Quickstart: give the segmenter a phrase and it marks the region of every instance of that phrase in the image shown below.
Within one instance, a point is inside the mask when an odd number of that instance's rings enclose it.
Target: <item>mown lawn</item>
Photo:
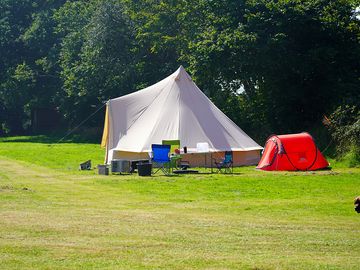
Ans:
[[[174,177],[159,176],[148,178],[141,178],[135,175],[121,176],[98,176],[95,170],[88,172],[77,172],[78,163],[91,158],[93,165],[103,162],[103,152],[98,145],[69,143],[50,146],[29,138],[0,139],[0,269],[358,269],[360,264],[360,217],[353,209],[353,198],[360,193],[360,169],[347,169],[335,165],[332,171],[286,173],[273,173],[257,171],[252,167],[238,168],[233,175],[205,174]]]

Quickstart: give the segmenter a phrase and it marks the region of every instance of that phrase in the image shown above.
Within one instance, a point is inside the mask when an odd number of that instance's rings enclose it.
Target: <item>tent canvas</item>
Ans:
[[[186,146],[190,156],[196,154],[196,145],[200,142],[205,142],[209,144],[210,152],[218,152],[231,151],[236,152],[240,155],[244,154],[245,158],[239,157],[240,165],[256,164],[259,159],[259,153],[262,148],[214,105],[196,85],[182,66],[172,74],[159,82],[142,90],[124,96],[109,100],[107,104],[102,144],[106,149],[105,163],[109,163],[114,158],[133,159],[140,159],[147,158],[153,144],[161,144],[162,140],[180,140],[181,148]]]
[[[281,135],[272,135],[266,142],[263,155],[257,167],[259,169],[271,171],[273,170],[284,171],[302,171],[323,169],[329,166],[329,164],[319,150],[310,134],[303,132],[305,133]]]

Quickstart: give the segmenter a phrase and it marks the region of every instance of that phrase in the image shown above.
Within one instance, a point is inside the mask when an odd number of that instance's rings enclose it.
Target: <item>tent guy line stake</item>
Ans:
[[[71,134],[81,126],[93,116],[98,112],[105,106],[106,106],[107,101],[105,102],[94,112],[84,120],[78,125],[72,129],[64,136],[58,141],[55,144],[57,144],[64,140],[65,138]],[[51,146],[50,147],[54,145],[54,144],[50,144],[47,146]]]

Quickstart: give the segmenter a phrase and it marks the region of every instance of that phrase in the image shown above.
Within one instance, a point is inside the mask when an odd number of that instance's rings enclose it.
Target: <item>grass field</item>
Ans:
[[[353,198],[360,193],[360,168],[347,169],[336,163],[332,171],[283,173],[273,173],[257,171],[252,167],[238,168],[233,175],[206,174],[174,177],[159,176],[148,178],[140,178],[135,175],[121,176],[98,176],[95,171],[83,172],[76,171],[80,162],[91,159],[95,165],[103,161],[103,152],[98,145],[67,143],[50,146],[41,142],[42,138],[20,137],[0,140],[0,269],[360,269],[360,217],[353,209]]]

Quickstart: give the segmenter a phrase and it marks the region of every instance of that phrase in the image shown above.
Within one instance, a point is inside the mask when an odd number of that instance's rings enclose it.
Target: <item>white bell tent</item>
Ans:
[[[233,151],[234,165],[249,165],[256,164],[259,160],[260,151],[262,147],[253,140],[222,112],[218,109],[196,85],[182,66],[178,70],[163,80],[142,90],[124,96],[109,100],[107,104],[102,144],[106,149],[105,163],[109,163],[114,159],[126,159],[131,160],[148,159],[152,144],[161,144],[163,140],[180,140],[181,148],[186,146],[188,151],[186,159],[190,161],[192,166],[204,165],[203,153],[198,153],[196,147],[198,143],[208,143],[210,152],[216,157],[220,157],[224,151]]]

